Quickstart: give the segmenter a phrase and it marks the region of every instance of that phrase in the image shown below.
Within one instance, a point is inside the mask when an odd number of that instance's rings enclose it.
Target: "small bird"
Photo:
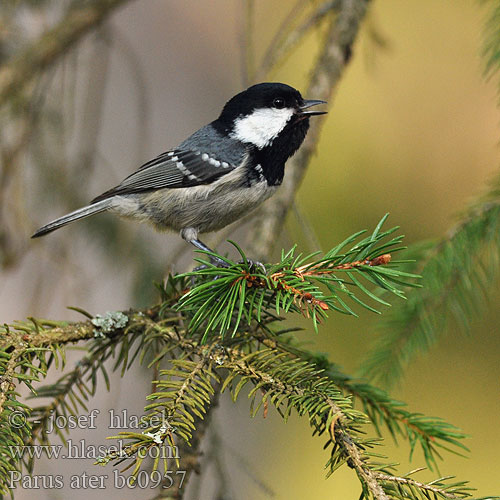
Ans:
[[[150,222],[159,230],[178,230],[182,238],[199,249],[214,253],[198,238],[198,234],[219,230],[250,212],[274,193],[283,180],[285,163],[301,146],[309,127],[309,117],[327,113],[308,109],[325,101],[303,99],[299,91],[283,83],[259,83],[231,98],[225,105],[219,118],[195,132],[177,147],[160,155],[146,163],[116,186],[93,199],[89,205],[61,217],[41,227],[33,234],[32,238],[40,237],[76,220],[108,210],[122,216]]]

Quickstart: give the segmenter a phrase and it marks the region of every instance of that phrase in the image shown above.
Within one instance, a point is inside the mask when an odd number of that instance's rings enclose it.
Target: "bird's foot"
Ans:
[[[210,263],[216,267],[223,268],[229,268],[230,266],[230,264],[224,260],[213,256],[210,256]]]
[[[228,263],[225,261],[212,256],[210,256],[209,259],[211,264],[216,267],[219,268],[226,268],[230,267]],[[200,270],[208,269],[210,266],[207,264],[201,264],[193,269],[193,272],[202,271]],[[195,277],[193,274],[191,277],[191,286],[194,287],[195,285]],[[212,280],[216,280],[221,276],[217,275]]]
[[[201,241],[196,238],[189,238],[183,234],[183,237],[197,248],[206,252],[213,254],[216,253]],[[266,275],[266,267],[261,262],[247,258],[246,260],[241,260],[237,263],[247,263],[251,269],[255,269],[259,268]],[[230,264],[224,260],[213,255],[208,255],[211,264],[215,266],[215,267],[226,268],[230,267]],[[206,268],[208,266],[200,266],[195,269],[198,270]]]
[[[210,263],[216,267],[227,268],[231,266],[224,260],[213,255],[209,255],[215,253],[212,249],[205,245],[204,243],[197,239],[189,239],[188,241],[200,250],[210,253],[206,256],[209,258]],[[206,268],[209,266],[203,265],[196,268],[197,270]]]
[[[258,269],[264,274],[266,274],[267,270],[264,264],[259,261],[250,259],[247,258],[246,261],[242,260],[241,260],[237,263],[247,263],[251,271],[253,270],[254,271]]]

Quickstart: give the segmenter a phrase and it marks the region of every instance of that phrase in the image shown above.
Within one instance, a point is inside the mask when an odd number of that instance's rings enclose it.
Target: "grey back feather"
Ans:
[[[164,153],[144,164],[138,170],[127,177],[122,183],[92,200],[92,204],[116,195],[124,195],[166,188],[172,189],[207,184],[212,182],[232,171],[244,161],[248,154],[247,146],[227,136],[222,135],[210,124],[203,127],[180,144],[178,148]]]
[[[177,149],[182,150],[201,151],[221,161],[224,161],[236,167],[241,164],[248,153],[248,147],[239,141],[228,136],[220,134],[213,126],[212,124],[208,124],[198,130],[180,144]]]

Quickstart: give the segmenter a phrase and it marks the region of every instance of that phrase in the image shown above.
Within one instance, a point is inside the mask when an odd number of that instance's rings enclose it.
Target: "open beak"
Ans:
[[[320,100],[304,100],[302,105],[299,108],[299,116],[303,117],[307,117],[317,115],[322,115],[327,113],[327,111],[308,110],[308,108],[321,104],[326,104],[326,101]]]

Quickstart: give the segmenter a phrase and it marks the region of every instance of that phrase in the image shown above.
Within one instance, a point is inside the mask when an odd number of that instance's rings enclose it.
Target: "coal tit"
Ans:
[[[122,216],[150,222],[159,230],[178,230],[184,239],[202,250],[212,251],[198,239],[198,234],[218,230],[247,214],[272,195],[281,183],[284,175],[285,161],[294,154],[303,142],[309,127],[309,117],[326,113],[308,109],[325,101],[303,99],[299,91],[283,83],[261,83],[252,86],[229,100],[216,120],[198,130],[177,147],[160,155],[143,165],[120,184],[98,196],[88,205],[53,221],[37,230],[32,237],[42,236],[76,220],[101,212],[110,211]]]

